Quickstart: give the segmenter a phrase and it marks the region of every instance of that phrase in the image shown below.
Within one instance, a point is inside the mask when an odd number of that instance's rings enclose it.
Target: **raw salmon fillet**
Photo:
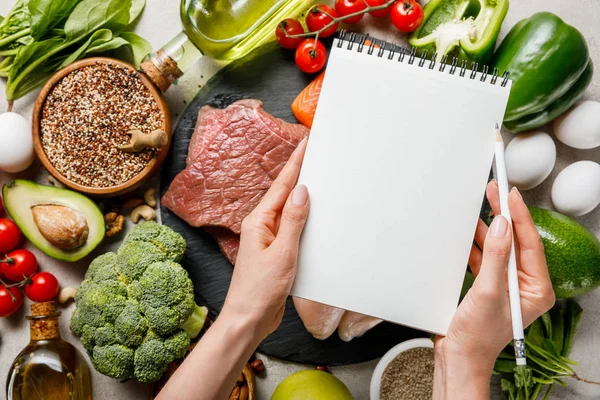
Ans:
[[[296,97],[291,106],[293,112],[298,121],[306,127],[311,128],[315,114],[320,94],[325,72],[323,72],[316,78]]]

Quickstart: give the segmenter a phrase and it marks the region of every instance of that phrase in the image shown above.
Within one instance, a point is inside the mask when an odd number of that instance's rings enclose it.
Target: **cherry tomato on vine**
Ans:
[[[335,9],[338,15],[342,17],[364,10],[367,6],[363,0],[335,0]],[[342,21],[349,24],[355,24],[359,22],[363,18],[364,14],[361,14],[350,18],[346,18]]]
[[[25,284],[24,288],[26,296],[31,300],[35,302],[43,302],[50,301],[55,298],[59,291],[59,285],[55,276],[48,272],[40,272],[30,277],[30,282]]]
[[[300,70],[306,73],[314,73],[320,71],[325,65],[327,56],[327,52],[323,44],[319,41],[313,38],[309,38],[304,40],[298,47],[296,51],[295,58],[296,63]]]
[[[6,288],[4,285],[0,284],[0,317],[6,317],[12,314],[20,308],[23,302],[23,298],[21,292],[15,287]]]
[[[306,20],[306,24],[310,32],[315,32],[323,28],[327,25],[332,22],[332,17],[337,19],[338,15],[332,7],[322,4],[311,7],[307,13]],[[327,37],[333,35],[336,31],[340,23],[337,23],[320,33],[320,37]]]
[[[364,0],[364,1],[368,6],[373,7],[382,6],[387,3],[387,0]],[[386,8],[370,12],[371,15],[377,17],[382,17],[387,15],[390,11],[390,6],[386,7]]]
[[[21,239],[21,233],[17,225],[13,221],[4,218],[0,218],[0,253],[6,253],[17,247]]]
[[[276,38],[280,46],[287,49],[296,49],[299,44],[304,38],[291,38],[286,35],[295,35],[304,33],[304,29],[301,24],[297,19],[289,18],[284,20],[279,23],[276,29]]]
[[[36,257],[33,253],[25,249],[21,249],[10,252],[2,261],[1,259],[0,262],[2,274],[8,279],[15,281],[21,281],[24,279],[29,278],[37,272],[38,264]]]
[[[414,0],[400,0],[391,6],[391,20],[395,27],[402,32],[406,33],[415,31],[419,27],[423,20],[424,16],[423,10],[420,4],[419,4]]]

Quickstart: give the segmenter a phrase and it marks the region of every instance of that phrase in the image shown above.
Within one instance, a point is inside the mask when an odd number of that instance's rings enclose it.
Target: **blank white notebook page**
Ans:
[[[293,295],[435,333],[445,334],[457,305],[494,152],[495,123],[501,123],[508,98],[510,83],[502,88],[500,78],[492,85],[490,74],[483,83],[480,72],[470,80],[470,70],[461,78],[459,67],[452,76],[449,65],[440,73],[438,64],[429,70],[430,60],[420,67],[418,57],[411,66],[406,55],[403,62],[398,62],[398,53],[389,61],[387,51],[379,58],[376,50],[369,56],[366,45],[361,53],[356,44],[349,51],[344,40],[340,49],[336,38],[330,56],[299,182],[307,185],[310,195],[310,214],[301,242],[299,264]]]

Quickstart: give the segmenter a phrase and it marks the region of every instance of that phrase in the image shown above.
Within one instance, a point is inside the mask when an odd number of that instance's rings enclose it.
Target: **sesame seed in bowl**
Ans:
[[[99,58],[83,60],[57,73],[43,89],[34,109],[33,126],[36,151],[42,163],[54,177],[72,189],[92,195],[105,196],[121,195],[138,187],[156,171],[166,156],[170,142],[170,116],[166,105],[148,79],[129,65],[117,60]],[[137,151],[127,150],[136,130],[141,136],[160,131],[168,138],[165,146],[158,148],[147,147]]]

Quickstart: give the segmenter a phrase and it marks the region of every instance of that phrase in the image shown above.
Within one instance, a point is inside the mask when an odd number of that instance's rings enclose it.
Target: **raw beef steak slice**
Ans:
[[[230,229],[234,234],[239,234],[242,220],[254,209],[273,182],[300,141],[309,134],[309,130],[301,125],[288,123],[265,112],[259,100],[242,100],[234,103],[225,109],[217,109],[207,106],[201,108],[193,136],[190,142],[186,169],[176,176],[162,200],[163,204],[192,226],[220,227]]]
[[[240,236],[234,233],[230,230],[225,228],[215,227],[205,227],[204,229],[210,234],[211,234],[218,244],[220,249],[223,254],[231,264],[235,264],[235,260],[236,260],[240,242]]]

